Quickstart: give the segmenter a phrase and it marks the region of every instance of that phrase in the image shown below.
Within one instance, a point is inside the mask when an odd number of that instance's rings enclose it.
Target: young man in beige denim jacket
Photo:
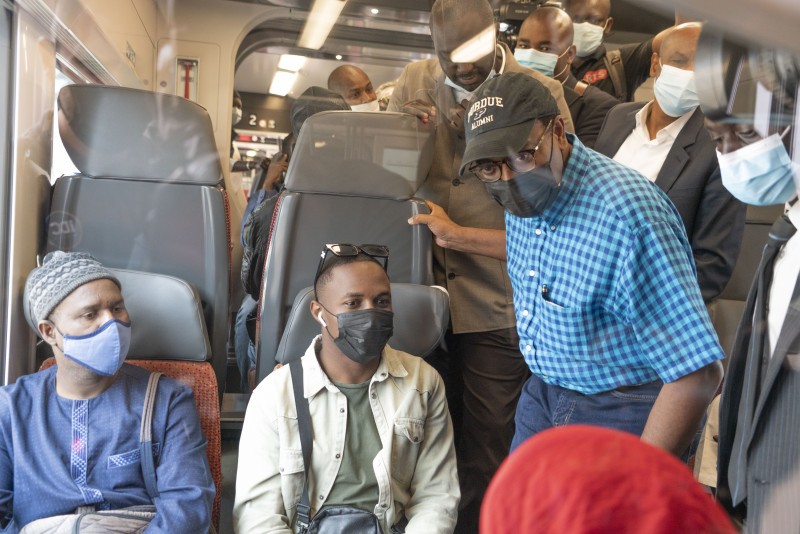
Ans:
[[[336,505],[352,505],[376,514],[385,534],[389,534],[396,525],[408,533],[451,534],[455,525],[460,494],[457,475],[451,423],[442,382],[437,372],[420,358],[386,347],[392,328],[391,296],[389,278],[379,261],[357,249],[354,256],[327,255],[316,281],[317,299],[311,305],[311,312],[321,326],[321,335],[315,338],[302,359],[304,374],[303,393],[309,403],[313,432],[313,451],[308,482],[312,517],[325,507]],[[241,436],[234,512],[235,528],[238,533],[296,533],[296,509],[303,487],[303,461],[289,369],[287,365],[268,376],[254,392],[248,407]]]

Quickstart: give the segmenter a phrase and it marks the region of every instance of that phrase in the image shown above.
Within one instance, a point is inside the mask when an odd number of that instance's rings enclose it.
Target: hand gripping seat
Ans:
[[[61,177],[55,184],[48,224],[47,250],[87,251],[106,266],[165,274],[180,278],[192,284],[199,292],[212,349],[209,355],[220,387],[224,386],[230,300],[230,237],[227,198],[221,186],[222,172],[210,120],[205,109],[190,101],[176,96],[118,87],[72,85],[61,89],[58,100],[59,131],[68,153],[81,174]]]
[[[271,239],[264,266],[259,304],[259,325],[257,337],[257,374],[259,382],[274,368],[277,350],[296,295],[313,282],[321,251],[326,243],[383,244],[390,249],[389,274],[392,281],[428,285],[433,281],[432,270],[431,233],[425,225],[411,227],[406,221],[414,214],[429,212],[426,203],[412,197],[426,177],[433,157],[433,135],[414,116],[399,113],[334,111],[320,113],[309,118],[303,125],[286,178],[286,188],[275,210]]]
[[[403,351],[415,356],[426,357],[442,344],[449,321],[449,298],[445,289],[438,286],[427,286],[399,283],[392,283],[391,288],[394,317],[394,334],[388,343],[392,348]],[[302,357],[314,337],[320,333],[320,325],[311,315],[310,304],[314,297],[313,286],[304,289],[297,295],[279,347],[276,359],[278,363],[285,364]]]
[[[219,526],[222,485],[220,411],[217,382],[212,367],[208,361],[211,351],[200,302],[197,292],[191,285],[177,278],[157,274],[115,269],[111,269],[122,285],[122,292],[132,323],[132,335],[130,348],[126,362],[153,371],[157,371],[192,387],[203,433],[208,441],[206,450],[212,475],[216,489],[212,518],[215,529],[219,531]],[[29,301],[27,293],[23,296],[26,321],[36,331],[31,318]],[[55,359],[51,357],[42,364],[40,371],[55,364]]]

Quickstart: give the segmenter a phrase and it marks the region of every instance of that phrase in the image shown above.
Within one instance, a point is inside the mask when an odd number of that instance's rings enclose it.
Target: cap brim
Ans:
[[[466,147],[460,169],[460,175],[464,173],[465,168],[471,163],[478,160],[496,158],[503,158],[520,151],[525,145],[537,119],[533,119],[516,125],[488,131],[480,134],[471,139]]]

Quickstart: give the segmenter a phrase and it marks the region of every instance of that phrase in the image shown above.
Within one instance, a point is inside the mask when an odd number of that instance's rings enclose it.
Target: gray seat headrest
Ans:
[[[132,324],[132,339],[127,359],[144,359],[206,361],[211,359],[211,349],[199,296],[193,286],[183,280],[170,276],[145,272],[109,268],[119,280],[122,286],[122,293]],[[23,295],[25,316],[28,323],[38,335],[38,330],[31,317],[28,293]]]
[[[81,173],[87,176],[167,182],[175,182],[214,185],[222,180],[222,171],[211,122],[206,110],[197,104],[178,96],[127,88],[92,85],[70,85],[61,89],[58,98],[58,118],[59,132],[70,157]]]
[[[378,198],[407,199],[414,195],[426,178],[433,158],[434,140],[431,127],[424,125],[415,117],[405,113],[375,112],[330,111],[315,114],[305,121],[298,137],[286,178],[286,187],[288,191],[349,195]]]
[[[392,282],[391,287],[394,318],[394,335],[389,341],[390,347],[421,357],[426,357],[442,344],[449,319],[449,297],[445,290],[437,286],[427,286]],[[321,325],[312,317],[309,306],[314,297],[313,286],[299,292],[296,298],[276,355],[276,363],[286,363],[299,358],[304,354],[314,337],[320,333]]]

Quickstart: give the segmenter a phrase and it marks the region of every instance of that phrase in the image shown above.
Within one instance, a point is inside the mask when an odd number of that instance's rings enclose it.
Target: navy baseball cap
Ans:
[[[549,90],[539,81],[526,74],[515,72],[508,72],[490,79],[480,87],[471,100],[465,120],[466,138],[466,146],[460,170],[461,175],[469,164],[477,160],[506,157],[520,151],[527,142],[535,120],[560,114],[560,110]]]

